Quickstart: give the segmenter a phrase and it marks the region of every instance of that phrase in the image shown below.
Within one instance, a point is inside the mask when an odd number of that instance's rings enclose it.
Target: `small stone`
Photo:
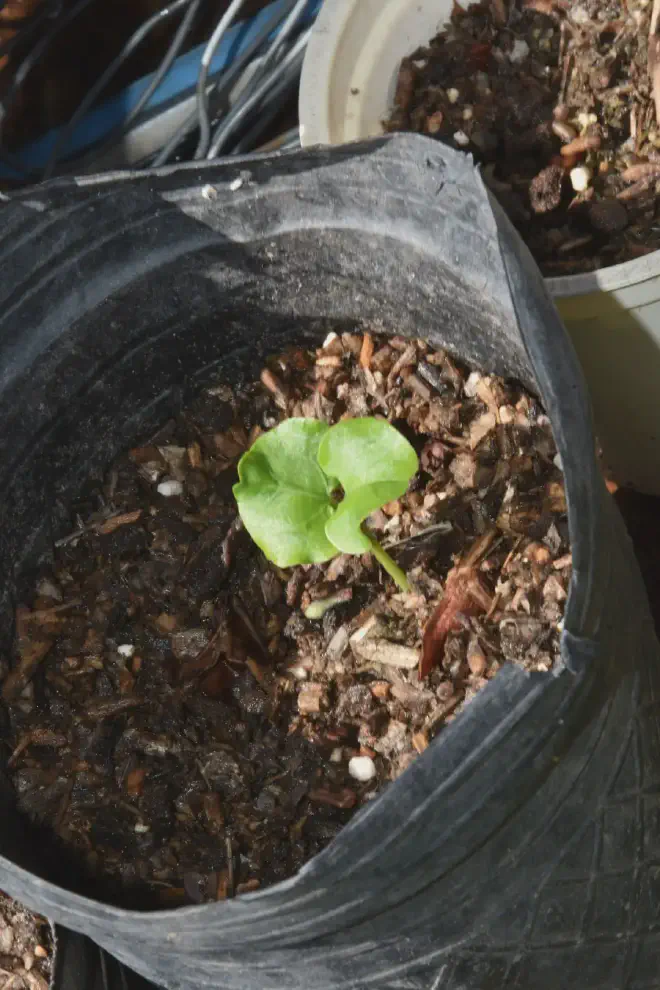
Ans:
[[[468,121],[472,119],[474,114],[472,107],[467,106],[463,110],[462,114],[463,120]]]
[[[435,135],[441,130],[444,119],[443,111],[438,111],[428,116],[426,122],[426,130],[429,135]]]
[[[453,460],[450,466],[450,471],[460,489],[471,489],[477,487],[477,470],[478,466],[477,461],[474,455],[466,452],[458,454]]]
[[[589,205],[588,214],[590,225],[597,231],[601,233],[614,233],[627,228],[629,220],[627,211],[624,205],[616,199],[594,201]]]
[[[561,201],[564,172],[563,168],[557,165],[550,165],[538,173],[531,182],[529,188],[530,204],[535,213],[540,214],[549,212],[557,208]]]
[[[584,165],[580,165],[570,170],[570,180],[574,191],[578,193],[586,191],[589,187],[594,174],[591,169]]]
[[[343,749],[340,747],[335,747],[332,751],[329,758],[330,762],[335,763],[341,763],[344,757],[343,753]]]
[[[209,639],[207,632],[202,628],[194,628],[174,633],[171,638],[171,645],[172,651],[177,660],[182,661],[192,659],[198,656],[208,643]]]
[[[355,779],[364,783],[373,779],[377,775],[376,767],[373,760],[367,756],[358,756],[351,759],[348,766],[349,774]]]
[[[157,487],[157,492],[161,495],[165,497],[179,496],[183,494],[184,488],[183,484],[177,480],[174,479],[161,482]]]
[[[515,39],[508,56],[510,61],[516,64],[520,62],[526,58],[530,51],[529,46],[523,39]]]
[[[298,696],[298,708],[300,713],[304,715],[315,714],[319,714],[326,703],[326,697],[323,685],[316,683],[310,683],[302,688]]]
[[[467,134],[464,131],[460,130],[453,133],[453,139],[456,144],[460,147],[464,147],[468,145],[470,140]]]
[[[131,658],[135,651],[135,646],[131,644],[122,644],[117,647],[117,652],[122,656],[127,658]]]
[[[43,946],[38,944],[34,949],[34,953],[35,957],[40,959],[44,959],[48,958],[48,952]]]
[[[10,955],[14,941],[14,932],[12,927],[4,925],[0,925],[0,955]]]
[[[458,100],[460,96],[459,90],[455,88],[449,88],[447,91],[447,98],[451,104],[455,104]]]

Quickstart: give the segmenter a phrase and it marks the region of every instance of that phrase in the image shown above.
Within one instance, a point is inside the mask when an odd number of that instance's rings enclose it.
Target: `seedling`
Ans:
[[[409,591],[409,584],[405,574],[372,536],[363,529],[362,522],[375,510],[404,494],[418,467],[417,455],[406,439],[386,421],[369,417],[343,420],[331,427],[312,418],[290,418],[260,437],[242,457],[238,466],[239,481],[233,489],[242,521],[255,542],[269,559],[281,567],[327,561],[339,553],[360,554],[370,551],[403,591]]]

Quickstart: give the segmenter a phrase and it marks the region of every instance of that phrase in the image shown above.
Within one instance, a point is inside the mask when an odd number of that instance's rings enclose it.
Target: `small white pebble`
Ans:
[[[570,15],[571,20],[576,24],[583,24],[588,23],[591,19],[588,10],[582,6],[574,6]]]
[[[335,763],[341,763],[343,759],[343,750],[341,747],[337,747],[332,750],[329,758],[330,762]]]
[[[308,675],[307,670],[301,665],[295,665],[288,668],[288,673],[297,680],[302,681],[307,679]]]
[[[529,53],[529,46],[523,39],[515,39],[511,50],[509,53],[509,60],[514,63],[520,63]]]
[[[466,147],[469,143],[469,137],[464,131],[460,130],[455,132],[453,136],[455,143],[461,147]]]
[[[482,375],[476,371],[472,371],[466,380],[464,386],[465,395],[470,398],[474,398],[477,394],[477,388],[482,379]]]
[[[213,200],[217,198],[217,189],[213,186],[209,184],[205,184],[202,189],[202,197],[208,200]]]
[[[160,483],[157,487],[157,492],[165,497],[169,497],[183,494],[184,488],[183,484],[180,481],[172,479]]]
[[[582,166],[577,166],[570,171],[570,180],[574,191],[579,193],[586,191],[589,187],[592,177],[592,171],[587,166],[581,165]]]
[[[144,823],[138,822],[134,827],[135,833],[140,834],[144,834],[150,832],[150,826]]]
[[[351,758],[348,765],[349,774],[355,779],[361,782],[367,782],[373,779],[376,775],[376,768],[373,760],[367,756],[359,756]]]
[[[459,90],[455,88],[449,88],[447,91],[447,98],[451,104],[455,104],[458,100],[460,96]]]
[[[131,644],[123,644],[118,646],[117,651],[120,655],[130,659],[134,654],[135,650],[135,646]]]
[[[473,111],[472,107],[466,106],[463,110],[462,116],[465,121],[470,121],[473,117]]]
[[[232,192],[238,191],[243,185],[243,178],[239,177],[230,183],[229,189]]]
[[[563,470],[563,466],[561,456],[558,452],[553,459],[553,463],[559,470]]]

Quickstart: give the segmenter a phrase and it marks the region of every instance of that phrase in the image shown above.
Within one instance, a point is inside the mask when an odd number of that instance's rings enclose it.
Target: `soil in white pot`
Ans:
[[[574,274],[638,258],[660,247],[660,222],[657,218],[657,190],[660,180],[660,36],[656,35],[660,3],[618,0],[490,0],[463,8],[455,2],[449,26],[401,64],[393,112],[386,126],[391,130],[411,130],[433,136],[471,153],[483,166],[484,177],[522,235],[545,275]],[[656,77],[656,102],[652,94]]]
[[[52,965],[52,943],[50,927],[46,919],[29,911],[0,891],[0,989],[5,990],[49,990]]]
[[[103,477],[93,478],[71,509],[71,531],[58,540],[53,566],[39,575],[32,597],[17,609],[17,644],[1,690],[11,723],[9,770],[22,812],[53,831],[116,900],[147,906],[183,904],[231,897],[286,878],[326,845],[355,813],[408,767],[508,659],[531,671],[547,671],[558,661],[561,623],[571,572],[563,479],[549,422],[537,400],[518,385],[468,368],[424,343],[358,332],[330,336],[319,349],[294,348],[269,360],[259,380],[243,387],[214,386],[148,442],[119,458]],[[239,458],[259,436],[289,417],[309,417],[331,422],[365,416],[385,417],[414,445],[420,463],[405,495],[370,515],[366,526],[407,574],[412,590],[403,593],[372,556],[339,555],[325,563],[280,569],[266,559],[242,527],[232,493]]]

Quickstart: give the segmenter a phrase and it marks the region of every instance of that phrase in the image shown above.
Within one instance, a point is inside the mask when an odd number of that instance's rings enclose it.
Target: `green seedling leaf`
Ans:
[[[327,476],[337,478],[344,490],[344,498],[335,511],[326,521],[325,532],[328,539],[342,552],[355,554],[373,550],[373,542],[361,527],[363,520],[382,505],[403,495],[418,467],[417,455],[408,441],[388,422],[373,418],[344,419],[328,430],[321,439],[318,451],[318,462]]]
[[[281,567],[326,561],[340,551],[353,554],[370,551],[404,591],[410,590],[406,575],[372,537],[361,529],[362,520],[382,505],[403,495],[418,466],[416,452],[398,431],[385,421],[369,418],[346,420],[331,427],[314,419],[292,418],[260,437],[242,457],[238,465],[239,483],[233,487],[240,515],[247,530],[268,558]],[[337,505],[336,497],[340,483],[344,490],[344,499]]]
[[[327,424],[313,419],[291,418],[283,422],[276,428],[261,436],[243,456],[238,465],[239,482],[233,488],[241,518],[251,537],[269,559],[282,568],[303,563],[320,563],[336,556],[337,548],[326,536],[325,528],[334,511],[331,495],[338,482],[322,470],[318,461],[318,446],[329,430]]]

